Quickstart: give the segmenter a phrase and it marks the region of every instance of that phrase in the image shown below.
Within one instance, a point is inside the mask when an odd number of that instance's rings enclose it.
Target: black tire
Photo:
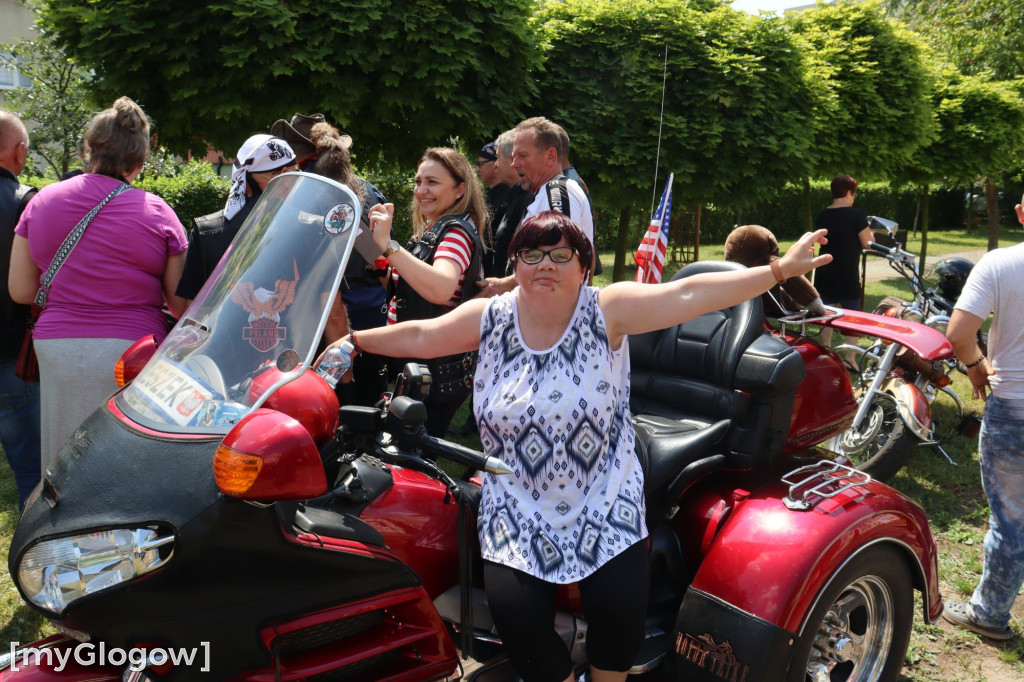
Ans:
[[[822,591],[820,598],[802,626],[788,675],[789,682],[889,682],[897,680],[903,665],[911,634],[914,603],[913,585],[907,562],[897,549],[886,546],[874,546],[863,551],[833,575]]]
[[[833,444],[836,452],[847,457],[853,467],[868,474],[879,481],[887,481],[903,467],[918,444],[918,439],[904,423],[894,398],[886,392],[876,395],[859,429],[855,431],[851,428],[836,438]]]

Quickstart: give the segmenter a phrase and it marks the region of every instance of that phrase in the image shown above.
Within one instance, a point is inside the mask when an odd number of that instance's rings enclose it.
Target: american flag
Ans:
[[[661,283],[668,242],[672,200],[672,185],[675,174],[671,174],[668,179],[658,207],[634,257],[637,267],[635,282],[644,283]]]

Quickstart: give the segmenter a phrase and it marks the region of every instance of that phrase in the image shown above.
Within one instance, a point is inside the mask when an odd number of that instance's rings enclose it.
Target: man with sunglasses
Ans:
[[[476,169],[481,181],[486,188],[486,197],[490,215],[490,222],[481,232],[481,238],[489,251],[484,258],[484,274],[489,277],[498,274],[504,274],[504,268],[507,257],[498,259],[501,264],[499,273],[494,256],[497,230],[510,200],[513,196],[513,187],[503,181],[498,162],[498,146],[496,141],[485,144],[479,152],[476,164]]]
[[[285,140],[270,135],[262,134],[250,137],[239,149],[233,167],[229,195],[224,210],[194,219],[183,272],[175,294],[192,302],[224,254],[260,196],[273,177],[297,169],[295,153]]]

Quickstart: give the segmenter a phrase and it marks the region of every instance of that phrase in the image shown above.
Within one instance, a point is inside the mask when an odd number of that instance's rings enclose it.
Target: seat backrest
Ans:
[[[685,323],[662,330],[630,337],[631,387],[631,407],[634,414],[650,414],[672,419],[711,424],[724,418],[735,422],[725,446],[730,465],[745,468],[769,461],[782,450],[787,432],[796,388],[804,377],[804,365],[797,352],[765,331],[762,299],[758,296],[727,309],[708,313]],[[741,271],[746,266],[727,261],[701,261],[686,266],[673,277],[672,281],[699,273]]]
[[[630,337],[631,395],[635,402],[644,403],[649,401],[664,402],[689,414],[715,420],[730,416],[732,404],[735,373],[743,352],[764,330],[764,317],[760,298],[756,297],[724,310],[711,312],[682,324],[665,329]],[[672,277],[672,282],[698,273],[738,271],[746,269],[742,264],[724,261],[700,261],[686,266]],[[666,390],[678,385],[682,393]]]

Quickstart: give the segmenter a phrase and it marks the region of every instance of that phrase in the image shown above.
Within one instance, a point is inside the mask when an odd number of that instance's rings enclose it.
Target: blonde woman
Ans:
[[[479,226],[487,225],[488,211],[478,179],[468,160],[457,150],[449,148],[431,148],[426,150],[417,168],[412,210],[413,222],[413,238],[404,248],[390,237],[394,205],[384,204],[383,219],[374,225],[374,241],[390,264],[389,280],[388,325],[408,320],[431,319],[450,311],[477,293],[476,281],[482,277],[483,246],[478,233]],[[456,410],[471,391],[476,353],[461,353],[428,360],[434,381],[427,402],[427,430],[432,435],[443,436]],[[392,363],[393,370],[401,367],[404,360]]]

